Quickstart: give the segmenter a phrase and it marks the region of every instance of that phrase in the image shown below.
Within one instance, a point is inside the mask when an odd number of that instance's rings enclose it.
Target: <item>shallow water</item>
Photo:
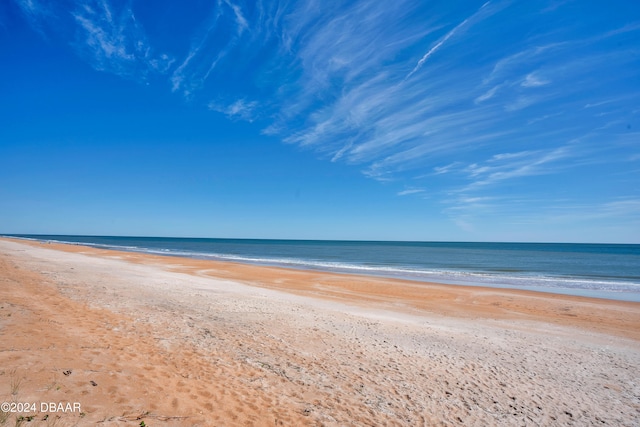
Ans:
[[[402,278],[414,280],[532,290],[634,301],[640,301],[640,245],[620,244],[587,244],[427,242],[318,241],[140,237],[37,235],[12,235],[16,237],[79,244],[128,251],[279,266],[285,267]]]

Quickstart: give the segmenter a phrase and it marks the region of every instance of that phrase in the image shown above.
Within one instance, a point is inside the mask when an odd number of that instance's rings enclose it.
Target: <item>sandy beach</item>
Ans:
[[[521,291],[445,285],[120,252],[77,246],[0,239],[0,400],[16,409],[34,404],[22,413],[0,413],[0,425],[80,426],[84,425],[211,426],[449,426],[597,425],[638,426],[640,417],[640,303],[604,300]]]

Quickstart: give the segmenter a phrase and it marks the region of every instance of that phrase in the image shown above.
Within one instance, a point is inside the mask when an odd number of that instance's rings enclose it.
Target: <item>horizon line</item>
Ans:
[[[136,235],[111,235],[89,234],[43,234],[21,233],[0,233],[0,237],[26,238],[37,237],[76,237],[99,238],[127,238],[142,239],[146,238],[169,239],[232,240],[261,241],[278,241],[301,242],[341,242],[364,243],[457,243],[461,244],[472,243],[517,244],[541,244],[560,245],[564,244],[571,245],[640,245],[640,243],[600,242],[536,241],[501,241],[497,240],[493,241],[473,240],[398,240],[364,239],[322,239],[300,238],[262,238],[240,237],[204,237],[182,236]]]

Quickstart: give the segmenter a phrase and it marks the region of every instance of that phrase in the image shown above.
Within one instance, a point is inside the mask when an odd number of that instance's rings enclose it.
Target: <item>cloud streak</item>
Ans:
[[[225,115],[230,119],[258,123],[263,133],[315,152],[328,161],[347,163],[360,169],[365,176],[382,181],[400,181],[398,196],[419,195],[435,179],[452,206],[473,206],[487,210],[497,199],[494,189],[564,171],[593,160],[588,153],[603,153],[602,158],[614,164],[634,137],[628,127],[637,122],[637,91],[638,45],[632,37],[640,28],[639,22],[621,22],[607,28],[579,22],[568,28],[561,8],[534,13],[522,2],[499,1],[475,2],[444,10],[432,2],[400,0],[394,2],[350,1],[332,3],[331,7],[315,0],[246,2],[241,0],[212,1],[199,19],[172,49],[158,47],[146,29],[153,28],[135,14],[132,3],[107,0],[68,0],[59,4],[33,0],[13,0],[35,29],[60,34],[86,61],[99,70],[142,80],[150,75],[163,76],[169,90],[200,106]],[[549,28],[535,34],[522,28]]]
[[[430,48],[420,59],[414,68],[407,75],[405,79],[409,78],[419,71],[427,60],[438,50],[441,48],[444,43],[445,43],[458,32],[462,30],[465,26],[479,16],[482,11],[491,3],[487,2],[481,6],[480,10],[470,17],[466,19],[456,26],[451,30],[447,33]]]
[[[397,193],[398,196],[405,196],[415,194],[423,193],[426,190],[422,189],[407,189]]]
[[[466,171],[475,181],[461,190],[463,192],[467,192],[483,186],[494,185],[502,181],[511,180],[529,176],[553,173],[559,172],[557,166],[554,168],[548,167],[553,164],[566,159],[572,155],[570,146],[564,146],[548,151],[526,151],[515,153],[504,153],[495,155],[483,164],[479,164],[475,163],[468,166]]]
[[[228,117],[232,119],[238,119],[250,122],[254,121],[254,113],[258,105],[257,101],[248,101],[244,99],[240,99],[228,105],[222,105],[212,102],[209,105],[209,109],[215,111],[225,114]]]
[[[113,73],[124,77],[142,80],[150,73],[164,74],[168,71],[174,61],[170,55],[156,52],[149,42],[142,27],[136,19],[130,3],[122,5],[106,0],[70,0],[59,3],[45,2],[37,0],[15,0],[32,27],[47,37],[64,39],[74,50],[97,70]]]

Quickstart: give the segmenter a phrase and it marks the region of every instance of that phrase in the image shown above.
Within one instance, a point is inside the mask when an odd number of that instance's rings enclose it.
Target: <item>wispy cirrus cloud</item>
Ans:
[[[457,188],[451,188],[448,194],[461,194],[461,200],[471,200],[486,199],[480,194],[489,187],[498,185],[502,182],[509,181],[513,185],[517,180],[533,176],[556,174],[561,172],[567,167],[566,160],[578,156],[575,152],[575,147],[569,145],[548,150],[529,150],[517,152],[508,152],[496,154],[481,162],[468,163],[456,162],[443,166],[434,168],[434,175],[454,174],[458,176],[460,184]]]
[[[401,181],[399,196],[419,195],[429,180],[438,180],[443,195],[455,195],[453,205],[487,209],[501,199],[491,191],[515,181],[530,184],[541,176],[560,173],[585,162],[595,146],[607,161],[617,162],[619,147],[629,146],[633,136],[628,128],[638,117],[631,106],[637,104],[638,45],[632,37],[640,28],[636,20],[604,29],[580,21],[568,28],[563,12],[565,1],[534,13],[522,1],[475,1],[452,8],[415,0],[380,2],[360,0],[335,2],[330,5],[313,0],[271,1],[216,0],[208,3],[201,19],[181,39],[183,43],[172,51],[158,48],[131,3],[108,0],[68,0],[60,4],[33,0],[14,0],[34,26],[67,28],[69,44],[97,69],[125,76],[143,76],[153,73],[165,76],[170,90],[192,102],[233,119],[260,123],[264,133],[314,151],[327,160],[355,165],[368,177],[382,181]],[[522,28],[548,28],[535,34]],[[42,17],[58,17],[49,23]]]
[[[495,96],[502,85],[500,84],[492,87],[485,92],[479,96],[475,98],[474,103],[479,104],[492,98]]]
[[[527,74],[524,80],[521,84],[521,86],[526,87],[537,87],[544,86],[550,83],[550,81],[540,77],[537,73],[533,72],[528,74]]]
[[[397,195],[400,196],[405,196],[415,194],[423,193],[426,191],[423,189],[415,188],[411,188],[409,189],[403,190],[398,192]]]
[[[237,31],[238,35],[240,35],[249,28],[249,25],[246,18],[245,18],[241,7],[235,4],[228,0],[224,0],[224,4],[226,4],[233,12],[237,25]]]
[[[225,114],[228,117],[234,119],[238,119],[250,122],[254,121],[254,113],[258,105],[258,101],[248,101],[244,99],[239,99],[232,103],[227,105],[222,105],[212,101],[209,104],[209,109],[215,111]]]
[[[558,173],[558,162],[566,159],[572,155],[570,146],[564,146],[552,150],[542,151],[527,151],[512,153],[504,153],[495,155],[485,162],[481,164],[474,163],[468,166],[465,170],[474,181],[460,191],[466,192],[482,186],[486,186],[498,183],[502,181],[515,179],[529,176],[553,173]]]
[[[486,9],[491,2],[487,2],[481,6],[478,12],[467,18],[453,28],[440,39],[422,56],[413,69],[407,75],[404,79],[407,79],[414,75],[435,52],[442,47],[442,45],[457,33],[463,31],[466,25],[472,25],[474,20],[479,20],[487,16]]]
[[[426,62],[436,51],[461,41],[460,36],[483,20],[498,12],[500,8],[487,2],[440,37],[435,38],[429,50],[411,65],[411,55],[403,62],[389,62],[401,52],[414,50],[423,38],[432,39],[444,26],[438,23],[416,27],[408,25],[417,7],[415,2],[401,2],[392,10],[381,4],[357,1],[346,13],[323,24],[319,33],[302,41],[299,58],[303,67],[295,95],[284,102],[282,120],[291,123],[291,118],[303,115],[308,119],[287,129],[295,131],[284,138],[286,142],[316,147],[321,152],[340,153],[340,158],[354,164],[372,162],[363,173],[376,179],[386,180],[394,165],[401,163],[401,158],[412,160],[427,152],[435,152],[454,141],[445,137],[436,145],[436,137],[443,127],[436,122],[449,114],[443,114],[444,109],[467,99],[463,82],[447,90],[441,62],[425,69]],[[312,101],[319,93],[336,90],[335,83],[340,83],[340,91],[316,107]],[[405,74],[407,65],[413,67]]]
[[[105,0],[90,0],[77,5],[72,15],[85,36],[77,40],[75,45],[78,50],[96,69],[126,76],[135,76],[139,73],[144,74],[150,71],[162,73],[167,72],[173,61],[167,54],[156,55],[146,38],[145,33],[136,20],[130,5],[117,7]]]
[[[275,26],[279,25],[280,19],[279,15],[281,4],[257,2],[252,11],[240,2],[233,2],[229,0],[216,0],[212,5],[204,22],[190,34],[190,46],[183,60],[177,64],[170,77],[172,91],[182,94],[185,98],[190,99],[205,93],[214,98],[218,99],[224,96],[236,98],[247,95],[233,85],[226,87],[232,80],[241,81],[254,66],[259,70],[260,64],[247,65],[253,57],[262,55],[261,49],[276,37]],[[215,93],[211,93],[210,86]],[[243,60],[238,60],[239,55]],[[241,69],[248,66],[246,70]]]
[[[43,20],[52,18],[54,15],[54,7],[48,2],[41,0],[16,0],[16,3],[25,16],[32,24],[34,29],[35,29],[42,34],[43,26]]]
[[[41,0],[16,0],[17,4],[24,14],[31,19],[38,19],[44,16],[50,16],[53,10],[51,6],[48,2]]]
[[[143,29],[136,19],[130,3],[123,4],[106,0],[67,0],[59,3],[36,0],[14,0],[33,28],[43,34],[47,33],[64,40],[95,69],[112,73],[125,77],[143,80],[148,73],[166,73],[175,60],[167,53],[157,53],[148,40]]]
[[[579,156],[571,145],[549,150],[529,150],[514,152],[504,152],[493,155],[480,162],[468,163],[458,162],[435,168],[436,176],[445,175],[456,177],[450,181],[457,182],[441,195],[442,212],[456,223],[464,223],[470,230],[477,219],[500,215],[512,221],[518,221],[533,217],[529,214],[535,206],[549,206],[545,201],[545,192],[539,193],[539,190],[532,190],[527,182],[536,177],[547,175],[560,175],[568,168],[567,160]],[[506,185],[511,188],[507,196],[501,187]]]
[[[463,163],[459,161],[455,161],[453,162],[443,166],[437,166],[433,168],[433,174],[436,175],[445,174],[453,171],[458,169]]]
[[[489,48],[495,25],[486,23],[515,6],[509,1],[489,1],[466,7],[466,11],[445,17],[437,15],[430,5],[410,0],[401,0],[392,4],[364,1],[345,2],[334,7],[321,7],[312,0],[246,3],[240,0],[216,0],[201,23],[189,36],[190,44],[177,62],[175,53],[158,55],[129,3],[121,4],[108,0],[75,0],[66,4],[78,30],[73,46],[98,69],[124,75],[136,73],[168,73],[172,90],[191,100],[204,99],[209,108],[236,119],[253,120],[258,117],[270,120],[263,132],[280,137],[284,142],[312,148],[332,160],[361,165],[366,176],[384,180],[413,169],[431,170],[443,158],[464,149],[466,153],[511,141],[523,141],[525,132],[512,125],[513,121],[532,122],[527,112],[536,106],[536,116],[560,121],[557,108],[571,105],[565,96],[570,90],[557,88],[585,64],[585,57],[568,55],[580,42],[560,39],[512,44],[518,48],[494,54]],[[45,6],[35,0],[16,0],[27,10],[39,10]],[[605,37],[636,30],[628,25]],[[259,104],[248,103],[247,99],[262,99]],[[467,62],[475,63],[475,67],[459,66]]]

